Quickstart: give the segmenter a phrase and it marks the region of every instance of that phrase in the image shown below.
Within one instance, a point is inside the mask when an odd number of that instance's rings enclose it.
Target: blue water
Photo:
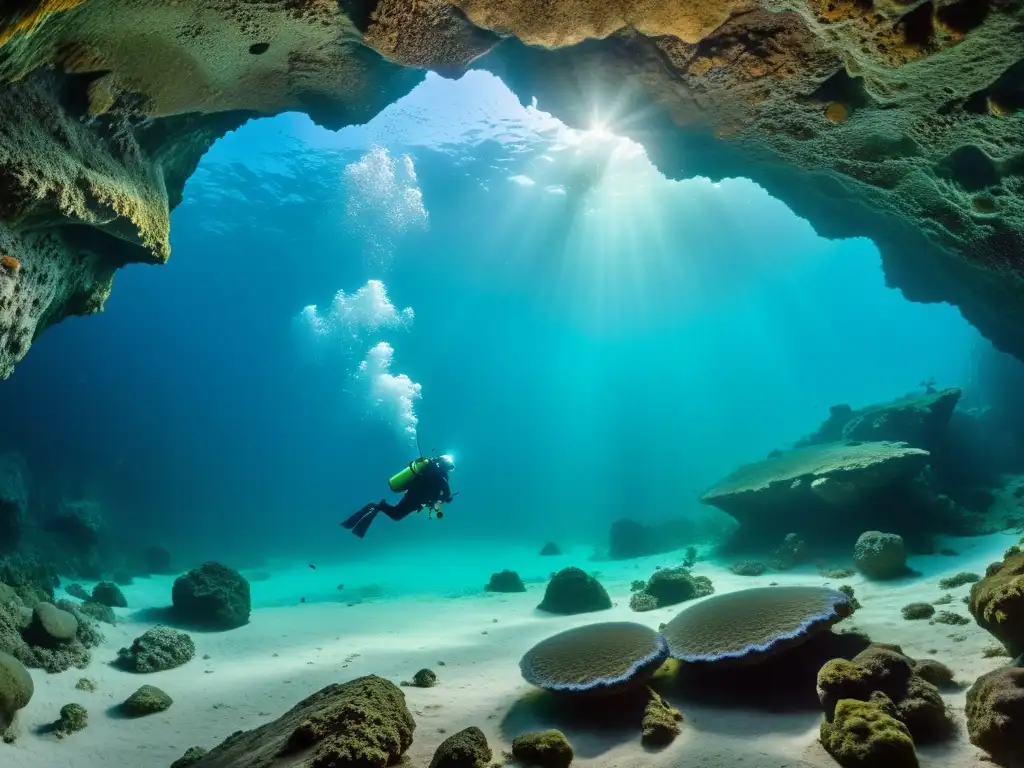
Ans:
[[[636,145],[598,131],[580,135],[516,101],[493,76],[474,72],[457,82],[434,77],[366,126],[331,133],[294,114],[251,123],[224,138],[205,157],[172,218],[172,260],[164,267],[133,266],[120,272],[103,315],[70,320],[45,333],[1,392],[19,407],[5,426],[2,445],[19,449],[53,496],[101,498],[114,529],[130,542],[163,541],[183,562],[211,556],[244,567],[275,557],[322,561],[362,558],[398,546],[517,541],[532,548],[552,539],[581,546],[601,546],[613,519],[715,518],[697,496],[722,475],[814,430],[834,403],[866,404],[904,394],[932,375],[942,387],[964,384],[978,335],[950,306],[911,304],[885,285],[878,252],[867,240],[829,242],[750,181],[665,180]],[[417,453],[406,424],[369,400],[370,385],[358,367],[378,341],[393,347],[390,375],[405,374],[422,389],[414,404],[421,449],[453,452],[458,464],[451,483],[460,494],[443,521],[380,519],[363,542],[339,529],[339,519],[386,493],[386,479]],[[390,302],[415,314],[403,328],[345,328],[318,340],[302,317],[307,305],[328,316],[335,293],[355,294],[371,280],[382,280]]]

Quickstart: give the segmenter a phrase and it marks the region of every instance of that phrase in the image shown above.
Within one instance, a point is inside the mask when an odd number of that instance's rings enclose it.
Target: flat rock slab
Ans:
[[[799,530],[800,519],[810,519],[823,512],[844,511],[854,514],[862,504],[879,492],[912,479],[928,464],[930,453],[903,443],[883,442],[835,442],[794,449],[739,468],[706,493],[701,500],[730,514],[744,527],[765,524],[770,517],[781,530]]]

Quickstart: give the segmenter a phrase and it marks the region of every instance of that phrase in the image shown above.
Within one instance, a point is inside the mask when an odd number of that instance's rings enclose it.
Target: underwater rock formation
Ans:
[[[55,605],[42,602],[36,603],[33,610],[28,610],[21,601],[13,597],[0,603],[0,650],[13,656],[29,668],[40,668],[52,673],[62,672],[72,667],[85,668],[91,660],[90,649],[98,645],[103,638],[91,620],[81,613],[77,606],[68,600],[58,600]]]
[[[645,707],[642,722],[642,728],[641,743],[650,746],[664,746],[672,742],[681,730],[679,723],[683,720],[682,714],[677,710],[669,705],[662,697],[649,688],[650,699]]]
[[[428,67],[450,75],[476,65],[499,74],[521,98],[583,129],[593,117],[593,88],[606,85],[618,91],[608,128],[643,142],[656,165],[669,177],[749,177],[811,222],[824,238],[868,236],[880,247],[888,281],[915,301],[949,301],[999,346],[1024,357],[1024,313],[1020,313],[1024,217],[1020,131],[1022,122],[1020,0],[979,4],[954,0],[919,5],[829,5],[813,0],[783,0],[766,9],[743,0],[680,7],[671,3],[541,6],[524,0],[357,4],[282,2],[213,5],[188,0],[167,6],[155,17],[148,6],[115,0],[52,3],[22,0],[0,14],[0,190],[0,376],[6,376],[42,330],[66,316],[100,310],[117,269],[131,262],[162,263],[169,256],[168,217],[199,157],[216,138],[254,116],[297,110],[330,128],[365,122],[416,84]]]
[[[207,749],[197,746],[192,746],[183,755],[172,763],[170,768],[189,768],[197,763],[203,757],[209,753]]]
[[[58,647],[75,639],[78,631],[78,621],[71,613],[64,611],[49,603],[41,602],[34,606],[30,623],[23,633],[26,640],[32,644],[47,647]]]
[[[0,651],[0,732],[4,731],[11,726],[18,711],[28,705],[34,693],[34,685],[30,674],[21,662],[7,653]]]
[[[118,708],[121,714],[128,717],[141,717],[164,711],[173,704],[172,698],[161,689],[151,685],[143,685],[128,697]]]
[[[833,406],[827,419],[816,432],[798,442],[797,447],[850,440],[865,441],[903,442],[915,447],[931,450],[938,444],[945,432],[962,393],[957,387],[946,390],[909,395],[888,403],[869,406],[856,410],[844,405]]]
[[[248,624],[251,607],[251,596],[249,582],[238,572],[221,564],[210,561],[175,579],[172,589],[172,598],[174,613],[177,619],[183,622],[213,629],[228,630]]]
[[[858,529],[890,518],[889,504],[879,500],[891,496],[895,487],[908,485],[928,463],[929,452],[900,443],[878,442],[851,443],[834,442],[804,447],[777,453],[764,460],[741,467],[704,494],[701,501],[725,511],[741,524],[733,539],[759,543],[782,539],[789,531],[816,532],[832,540],[839,533]]]
[[[183,665],[195,656],[195,645],[189,635],[164,627],[157,627],[147,631],[133,641],[129,648],[121,648],[118,652],[117,663],[120,668],[137,673],[148,673],[167,670]]]
[[[917,672],[918,663],[903,654],[899,646],[873,644],[850,660],[834,659],[826,663],[818,673],[817,684],[818,695],[827,720],[831,720],[840,702],[847,699],[869,702],[875,693],[882,692],[892,704],[891,716],[899,720],[918,744],[940,741],[948,738],[954,733],[954,724],[937,687]]]
[[[971,742],[988,753],[998,765],[1017,766],[1024,752],[1024,669],[1013,667],[1003,667],[981,676],[968,690],[965,709],[968,733]]]
[[[524,734],[514,739],[511,751],[513,758],[526,765],[542,768],[567,768],[573,761],[574,753],[569,741],[561,731],[553,730],[542,731]]]
[[[438,679],[436,673],[429,669],[423,668],[416,672],[410,681],[404,681],[400,684],[407,687],[431,688],[437,685]]]
[[[31,555],[20,552],[0,558],[0,583],[9,586],[26,608],[31,608],[40,601],[54,601],[54,589],[60,582],[56,572],[51,564]]]
[[[611,600],[603,586],[594,577],[575,567],[567,567],[554,575],[548,584],[542,602],[538,605],[538,609],[546,612],[566,615],[606,610],[612,606]]]
[[[94,587],[90,601],[113,608],[125,608],[129,606],[123,593],[119,587],[112,582],[100,582]]]
[[[820,741],[825,748],[843,768],[872,768],[883,765],[889,768],[917,768],[918,762],[913,741],[905,725],[896,718],[894,705],[882,692],[874,692],[868,701],[844,699],[837,703],[833,720],[822,722],[820,729]]]
[[[295,768],[318,768],[322,766],[359,766],[363,768],[383,768],[398,763],[412,742],[415,723],[399,687],[382,678],[370,675],[341,684],[330,685],[305,699],[279,718],[254,730],[238,732],[191,764],[199,768],[266,768],[286,764]]]
[[[482,731],[477,727],[471,726],[448,737],[437,748],[430,763],[429,768],[487,768],[492,758],[493,754]]]
[[[711,597],[684,610],[662,629],[672,657],[692,664],[705,663],[720,665],[759,662],[807,641],[853,613],[850,598],[844,592],[820,587],[766,587],[743,590]]]
[[[651,677],[668,657],[668,649],[664,639],[656,632],[642,625],[626,622],[610,622],[589,625],[568,630],[550,637],[531,648],[520,661],[520,671],[527,682],[545,690],[568,693],[615,693],[642,683]]]
[[[715,588],[709,578],[702,576],[693,576],[688,568],[687,567],[668,568],[656,570],[647,582],[638,582],[639,588],[635,589],[630,601],[631,608],[636,611],[654,610],[712,594]]]
[[[541,549],[539,553],[542,556],[557,556],[562,554],[560,547],[555,542],[547,542]]]
[[[1011,551],[1004,559],[989,566],[983,579],[972,585],[968,605],[968,609],[978,624],[1004,644],[1012,657],[1024,653],[1024,553]]]
[[[906,564],[907,552],[903,539],[899,535],[877,531],[866,531],[859,536],[854,547],[854,562],[861,573],[871,579],[882,580],[898,578],[908,574],[909,570]]]
[[[60,738],[66,737],[74,733],[85,729],[88,724],[88,710],[83,706],[76,703],[71,703],[61,707],[59,720],[54,723],[53,730],[55,734]]]
[[[484,586],[485,591],[501,593],[512,593],[525,592],[526,588],[517,572],[508,569],[492,574],[487,585]]]

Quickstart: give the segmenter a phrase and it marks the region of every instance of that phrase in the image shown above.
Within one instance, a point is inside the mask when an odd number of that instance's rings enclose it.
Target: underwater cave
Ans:
[[[714,4],[699,11],[674,5],[303,0],[142,5],[126,0],[18,1],[0,11],[0,387],[7,404],[0,441],[0,756],[5,765],[170,766],[423,764],[479,768],[501,758],[522,765],[723,765],[766,757],[782,766],[1012,764],[1022,745],[991,716],[1016,695],[1024,616],[1012,600],[1024,527],[1024,316],[1021,312],[1023,112],[1008,95],[1020,60],[1021,4]]]

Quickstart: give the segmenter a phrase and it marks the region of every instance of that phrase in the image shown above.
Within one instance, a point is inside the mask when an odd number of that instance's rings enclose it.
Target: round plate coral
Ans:
[[[527,652],[520,662],[521,673],[527,682],[549,691],[581,693],[613,693],[651,678],[668,656],[668,649],[664,639],[655,631],[642,625],[629,622],[609,622],[593,624],[568,630],[546,639]]]
[[[776,653],[800,644],[852,613],[850,599],[843,593],[829,588],[796,586],[755,588],[715,596],[684,610],[664,627],[663,633],[672,657],[690,663],[757,663]]]

